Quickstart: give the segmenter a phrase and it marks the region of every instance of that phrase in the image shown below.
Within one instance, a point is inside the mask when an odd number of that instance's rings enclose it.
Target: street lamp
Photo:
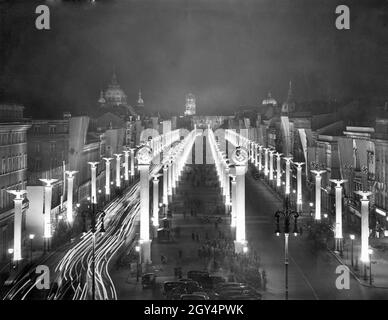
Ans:
[[[354,254],[354,244],[355,236],[354,234],[350,234],[351,246],[351,265],[353,268],[354,264],[354,258],[353,260]]]
[[[14,250],[13,248],[9,248],[8,251],[8,252],[10,256],[10,273],[12,270],[13,265],[12,261],[12,257],[13,257]]]
[[[371,249],[368,250],[369,260],[369,284],[372,285],[372,262],[371,257],[373,253],[373,250]]]
[[[285,266],[285,299],[288,300],[288,266],[289,262],[288,245],[288,238],[289,238],[291,218],[294,217],[294,228],[293,232],[295,236],[298,234],[298,230],[297,221],[299,214],[295,210],[290,209],[289,202],[288,197],[285,202],[285,207],[283,211],[280,210],[275,213],[276,225],[275,235],[280,236],[281,231],[280,230],[280,219],[282,215],[284,219],[284,224],[285,246],[285,250],[284,252],[285,256],[284,260]]]
[[[139,262],[140,258],[140,245],[136,245],[135,249],[137,253],[137,266],[136,271],[137,276],[136,278],[138,283],[139,279],[139,264],[140,260]]]
[[[33,244],[33,240],[35,237],[35,235],[33,234],[29,234],[30,244],[30,263],[32,262],[32,258]]]

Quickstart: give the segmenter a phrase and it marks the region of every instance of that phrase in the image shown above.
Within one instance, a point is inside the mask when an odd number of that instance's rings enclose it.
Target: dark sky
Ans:
[[[387,97],[388,87],[388,1],[278,0],[166,0],[161,1],[139,0],[101,0],[92,5],[86,2],[46,1],[0,1],[1,14],[0,63],[0,89],[4,100],[22,102],[35,117],[60,117],[66,109],[74,114],[85,113],[96,107],[99,91],[110,81],[112,70],[116,69],[118,79],[131,104],[136,101],[138,88],[142,88],[145,105],[154,110],[184,112],[184,95],[190,91],[197,96],[197,111],[203,114],[230,113],[239,105],[256,105],[270,90],[275,98],[282,101],[286,98],[288,81],[292,79],[296,100],[325,99],[329,96],[339,98],[370,96]],[[51,31],[39,31],[35,29],[35,6],[44,3],[51,7]],[[351,11],[351,30],[339,32],[335,27],[335,6],[348,3]]]

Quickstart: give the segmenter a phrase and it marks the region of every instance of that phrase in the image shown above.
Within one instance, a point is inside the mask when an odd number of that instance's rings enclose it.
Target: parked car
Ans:
[[[183,294],[180,296],[180,300],[207,300],[209,299],[205,299],[202,295],[194,294]]]
[[[176,281],[165,281],[163,285],[163,292],[166,296],[167,295],[174,289],[182,285],[182,282]]]
[[[143,289],[145,288],[154,287],[156,283],[156,275],[153,273],[147,273],[142,276],[142,283]]]

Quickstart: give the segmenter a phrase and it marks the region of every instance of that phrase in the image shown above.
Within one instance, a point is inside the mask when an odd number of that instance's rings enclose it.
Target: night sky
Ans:
[[[75,114],[87,113],[95,108],[100,89],[105,89],[114,68],[119,82],[126,93],[131,104],[135,104],[138,88],[142,90],[147,109],[183,113],[185,93],[192,92],[197,98],[197,111],[202,114],[230,114],[240,105],[257,105],[270,90],[275,99],[282,101],[286,98],[288,83],[292,79],[296,99],[300,101],[331,98],[388,97],[388,1],[276,0],[165,0],[161,1],[139,0],[97,0],[96,4],[57,0],[0,1],[1,15],[0,27],[0,83],[1,101],[12,101],[24,104],[29,114],[35,117],[61,117],[64,110]],[[35,7],[39,4],[48,4],[51,9],[51,31],[39,31],[35,29]],[[348,3],[351,11],[351,30],[339,32],[335,27],[335,6]]]

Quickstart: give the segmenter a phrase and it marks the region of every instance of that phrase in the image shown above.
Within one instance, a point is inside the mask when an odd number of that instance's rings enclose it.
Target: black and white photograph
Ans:
[[[41,300],[125,300],[143,319],[225,316],[257,318],[256,310],[268,300],[278,301],[388,300],[388,0],[0,0],[0,299],[4,301]]]

